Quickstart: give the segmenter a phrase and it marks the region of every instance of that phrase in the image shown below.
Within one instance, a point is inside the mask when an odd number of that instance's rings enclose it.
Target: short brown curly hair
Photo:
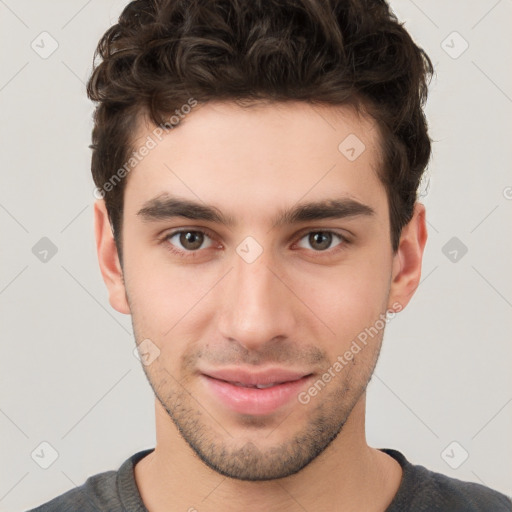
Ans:
[[[402,229],[411,219],[419,183],[431,155],[431,144],[423,109],[433,68],[428,55],[417,46],[384,0],[134,0],[125,7],[117,23],[105,32],[95,51],[93,71],[87,85],[88,98],[98,103],[94,115],[91,168],[94,181],[104,198],[120,258],[124,180],[114,186],[103,187],[129,158],[133,150],[131,139],[141,112],[157,125],[162,125],[169,116],[192,98],[200,104],[211,100],[256,101],[286,101],[291,100],[330,105],[351,105],[375,118],[381,137],[382,168],[378,174],[387,192],[393,251],[397,250]]]

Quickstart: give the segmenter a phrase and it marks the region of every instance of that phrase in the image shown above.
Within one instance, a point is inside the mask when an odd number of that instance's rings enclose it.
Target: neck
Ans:
[[[388,455],[372,448],[367,445],[364,432],[365,394],[356,405],[341,432],[325,451],[299,472],[286,478],[268,481],[249,482],[232,479],[217,473],[203,463],[179,434],[174,424],[159,402],[155,400],[157,435],[156,449],[135,466],[135,479],[146,508],[152,512],[181,510],[220,512],[275,510],[290,512],[309,510],[365,510],[369,512],[384,512],[398,490],[402,474],[399,464]]]

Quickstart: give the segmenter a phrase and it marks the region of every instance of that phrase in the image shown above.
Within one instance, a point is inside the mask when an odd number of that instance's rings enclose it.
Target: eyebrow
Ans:
[[[180,217],[192,220],[208,221],[224,225],[228,227],[234,227],[236,223],[234,217],[224,214],[216,207],[187,199],[171,196],[167,194],[163,194],[147,201],[137,213],[144,222],[154,222],[168,220],[175,217]],[[339,219],[360,216],[375,216],[375,210],[369,206],[350,198],[341,198],[339,199],[328,199],[319,201],[300,203],[289,209],[280,210],[272,226],[274,228],[284,225],[288,225],[302,222],[329,219]]]

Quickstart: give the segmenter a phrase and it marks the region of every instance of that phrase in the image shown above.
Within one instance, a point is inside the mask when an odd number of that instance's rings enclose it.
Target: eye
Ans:
[[[201,249],[206,249],[212,245],[212,241],[206,232],[199,230],[186,229],[184,230],[176,231],[165,236],[164,240],[169,242],[171,251],[178,253],[195,252]],[[205,240],[209,240],[209,245],[203,246]],[[174,243],[172,239],[176,239]]]
[[[338,246],[346,242],[346,239],[341,235],[331,231],[311,231],[301,238],[297,245],[304,248],[308,248],[301,244],[302,239],[307,241],[305,242],[311,246],[316,252],[321,252],[325,251],[330,248],[334,238],[338,238],[340,242]]]

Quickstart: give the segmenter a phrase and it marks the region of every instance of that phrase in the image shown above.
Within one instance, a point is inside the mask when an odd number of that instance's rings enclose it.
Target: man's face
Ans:
[[[156,396],[188,443],[207,465],[230,477],[253,480],[283,477],[297,472],[319,455],[339,433],[355,405],[362,399],[377,359],[384,330],[380,327],[341,369],[332,366],[349,350],[360,333],[375,326],[392,303],[390,292],[393,264],[387,198],[377,173],[380,161],[375,124],[356,116],[349,108],[312,107],[300,102],[245,109],[228,102],[197,106],[181,124],[166,134],[129,175],[124,196],[123,247],[125,288],[137,343],[143,340],[158,357],[144,368]],[[165,201],[171,197],[215,209],[219,215],[232,221],[229,226],[213,218],[166,217]],[[287,217],[275,226],[282,214],[306,203],[337,201],[343,206],[338,217],[309,216]],[[309,391],[330,367],[331,380],[315,392]],[[142,144],[155,126],[141,126],[135,146]],[[262,390],[253,386],[282,382]]]

